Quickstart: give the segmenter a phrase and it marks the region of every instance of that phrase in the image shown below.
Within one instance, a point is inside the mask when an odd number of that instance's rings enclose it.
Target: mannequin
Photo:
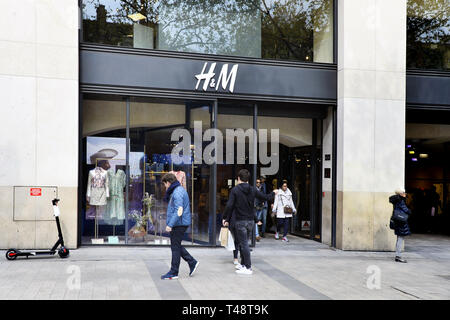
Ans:
[[[183,187],[187,190],[186,177],[186,176],[185,172],[180,170],[176,171],[173,171],[173,170],[169,172],[172,173],[176,176],[177,179]]]
[[[109,181],[107,171],[110,167],[108,160],[99,160],[97,166],[97,167],[89,171],[88,182],[86,196],[87,201],[91,206],[95,206],[96,215],[95,218],[95,239],[98,235],[98,221],[99,212],[103,211],[104,207],[107,203],[107,198],[109,198]]]
[[[106,214],[103,221],[107,224],[115,226],[118,225],[122,225],[125,218],[124,194],[124,190],[126,183],[126,174],[123,170],[119,168],[115,173],[113,169],[108,169],[107,174],[108,180],[109,198],[107,199]]]

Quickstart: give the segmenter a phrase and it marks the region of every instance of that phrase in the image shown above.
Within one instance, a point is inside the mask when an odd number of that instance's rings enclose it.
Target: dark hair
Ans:
[[[250,177],[250,172],[246,169],[241,169],[238,174],[239,179],[243,182],[248,182]]]
[[[164,183],[169,182],[171,184],[176,181],[177,181],[177,179],[175,175],[171,173],[166,173],[162,178],[162,182]]]
[[[288,186],[288,181],[286,180],[282,180],[281,185],[280,183],[280,187],[281,189],[283,185],[286,184],[287,188]]]

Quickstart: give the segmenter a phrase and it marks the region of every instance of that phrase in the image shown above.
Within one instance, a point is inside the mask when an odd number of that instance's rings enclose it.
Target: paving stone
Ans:
[[[189,277],[189,268],[182,259],[178,280],[164,281],[159,277],[170,269],[170,247],[83,247],[71,251],[71,256],[65,260],[57,257],[42,259],[34,258],[11,261],[0,261],[0,299],[50,299],[54,300],[129,299],[171,299],[266,300],[337,299],[381,299],[385,300],[450,299],[450,238],[441,236],[413,235],[406,240],[404,257],[408,260],[407,264],[395,263],[393,252],[356,252],[331,249],[326,245],[305,239],[291,236],[288,244],[274,240],[269,234],[252,249],[253,276],[236,275],[231,252],[221,248],[188,247],[189,252],[201,263],[194,277]],[[370,267],[380,271],[380,288],[368,288],[367,281],[373,274]],[[74,289],[78,279],[80,287]]]

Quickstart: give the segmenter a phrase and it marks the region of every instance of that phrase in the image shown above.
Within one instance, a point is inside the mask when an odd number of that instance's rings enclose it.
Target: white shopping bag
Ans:
[[[228,251],[232,251],[235,250],[234,240],[232,235],[231,232],[228,232],[228,238],[227,245],[225,247]]]

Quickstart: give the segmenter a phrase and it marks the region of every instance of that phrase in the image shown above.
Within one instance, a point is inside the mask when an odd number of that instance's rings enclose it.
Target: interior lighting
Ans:
[[[424,159],[427,158],[428,158],[428,156],[430,155],[421,153],[420,155],[419,153],[419,157]]]
[[[136,22],[140,20],[142,20],[146,18],[145,16],[140,13],[134,13],[136,14],[132,14],[128,15],[129,18]]]
[[[413,158],[411,159],[413,162],[417,162],[419,160],[417,158]]]
[[[410,150],[409,153],[410,154],[415,154],[415,151],[414,150]]]

